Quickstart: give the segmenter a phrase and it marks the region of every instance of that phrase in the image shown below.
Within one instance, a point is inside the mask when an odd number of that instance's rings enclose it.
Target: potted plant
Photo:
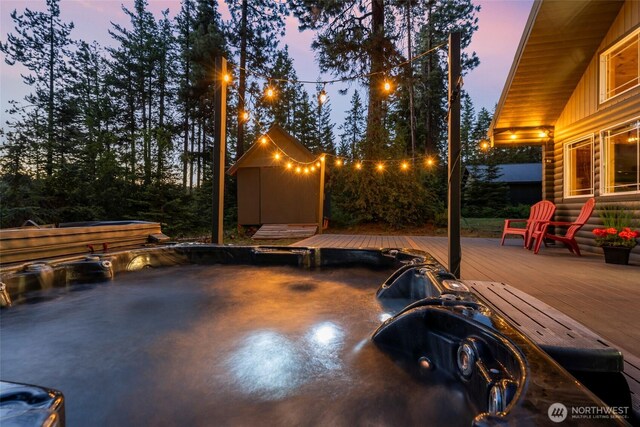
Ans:
[[[605,205],[599,209],[599,214],[604,227],[594,229],[593,233],[596,237],[596,244],[602,248],[604,253],[606,263],[621,264],[628,264],[630,252],[637,244],[637,239],[640,234],[632,229],[634,225],[633,214],[633,209],[626,209],[620,206],[612,205]]]

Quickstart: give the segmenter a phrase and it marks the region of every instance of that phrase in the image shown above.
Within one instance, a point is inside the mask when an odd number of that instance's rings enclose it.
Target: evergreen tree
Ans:
[[[323,71],[331,71],[338,76],[349,77],[355,75],[368,75],[362,82],[368,85],[368,100],[366,138],[362,148],[364,157],[379,158],[384,155],[384,144],[388,140],[384,122],[384,109],[383,102],[386,95],[383,88],[385,77],[384,72],[398,55],[393,42],[395,34],[391,33],[394,27],[390,23],[394,15],[393,3],[385,0],[358,0],[350,2],[336,2],[332,0],[313,1],[309,0],[289,0],[294,15],[298,17],[301,29],[313,29],[318,31],[312,46],[317,52],[320,66]]]
[[[56,92],[64,86],[69,73],[66,61],[70,55],[69,49],[73,45],[69,36],[73,27],[73,23],[64,23],[60,18],[59,0],[46,0],[46,11],[42,12],[25,9],[24,14],[18,14],[15,9],[10,15],[15,24],[15,33],[9,33],[6,43],[0,43],[0,51],[6,55],[5,61],[12,66],[17,62],[26,67],[32,74],[22,76],[24,83],[33,88],[34,92],[27,96],[27,102],[39,110],[36,114],[46,117],[46,141],[45,145],[46,161],[45,171],[48,178],[54,173],[54,155],[60,151],[58,130],[59,114],[60,110],[56,104]]]
[[[362,155],[359,151],[361,142],[364,136],[365,124],[364,108],[358,91],[355,90],[351,99],[350,108],[346,113],[345,121],[339,127],[340,135],[339,133],[340,141],[338,151],[340,155],[348,158],[352,160],[360,157]]]
[[[446,50],[442,48],[424,56],[416,64],[417,83],[416,88],[416,115],[418,119],[417,128],[417,143],[429,155],[438,154],[444,158],[446,150],[447,96],[447,59]],[[480,10],[479,6],[474,6],[471,0],[422,0],[416,3],[414,15],[419,29],[417,40],[417,53],[429,51],[448,41],[449,34],[454,31],[461,31],[461,49],[465,48],[470,44],[473,34],[478,29],[476,13]],[[462,52],[462,71],[463,75],[470,71],[480,63],[474,51],[470,56]]]
[[[239,59],[238,110],[238,114],[246,111],[247,69],[254,70],[260,72],[264,71],[263,64],[269,63],[269,57],[275,53],[277,45],[277,37],[284,35],[284,19],[287,13],[286,4],[269,0],[226,0],[231,16],[231,22],[229,26],[229,39]],[[236,145],[236,158],[240,157],[244,152],[245,147],[244,122],[239,119],[237,128]]]

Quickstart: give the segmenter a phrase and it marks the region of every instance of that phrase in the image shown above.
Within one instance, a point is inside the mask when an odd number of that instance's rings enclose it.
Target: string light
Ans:
[[[267,137],[266,136],[262,136],[260,140],[260,141],[262,144],[266,144],[268,141]]]
[[[401,164],[401,169],[403,170],[407,170],[409,168],[409,164],[405,161],[404,160]]]
[[[325,156],[324,155],[320,157],[320,161],[322,162],[325,162]]]
[[[434,161],[432,158],[428,158],[426,161],[427,166],[433,166],[435,162]]]
[[[228,84],[229,83],[231,82],[231,75],[227,73],[225,73],[222,78],[223,78],[223,81]]]
[[[281,156],[280,157],[280,153],[276,152],[274,156],[275,160],[279,160]]]
[[[339,167],[342,166],[343,162],[341,159],[336,159],[335,164],[335,166]]]
[[[250,119],[250,113],[247,111],[243,111],[241,114],[241,119],[246,122],[247,121]]]
[[[295,170],[298,175],[301,171],[301,167],[299,165],[298,168],[297,166]]]
[[[286,168],[290,170],[290,168],[291,170],[293,166],[291,162],[287,162],[286,167]]]
[[[322,105],[327,102],[328,97],[326,92],[324,88],[320,91],[320,92],[318,96],[318,100],[320,104],[321,105]]]
[[[315,166],[312,165],[310,168],[311,172],[314,172],[315,170]]]
[[[382,163],[378,163],[376,167],[376,169],[380,172],[382,172],[384,169],[384,165]]]
[[[486,141],[482,141],[481,145],[481,149],[486,151],[487,150],[489,149],[489,143]]]
[[[362,164],[359,162],[355,164],[355,168],[358,170],[362,169]]]
[[[387,79],[385,78],[383,85],[384,91],[388,93],[391,92],[392,88],[391,82]]]
[[[274,97],[275,95],[275,91],[271,85],[271,83],[269,83],[267,87],[265,92],[265,96],[270,99]]]
[[[307,174],[309,173],[309,168],[307,167],[304,168],[304,173]]]

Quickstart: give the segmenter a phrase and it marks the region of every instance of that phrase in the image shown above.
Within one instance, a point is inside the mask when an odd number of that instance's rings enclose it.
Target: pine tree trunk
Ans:
[[[54,45],[54,17],[52,12],[50,18],[49,34],[50,38],[49,43],[49,82],[48,113],[47,134],[47,146],[46,169],[46,173],[47,177],[51,177],[53,172],[53,148],[54,144],[53,140],[54,136],[53,134],[54,122],[54,60],[55,56]]]
[[[384,69],[384,0],[372,0],[372,19],[371,26],[373,44],[381,47],[371,52],[371,64],[369,82],[369,99],[367,123],[366,136],[366,142],[363,155],[367,158],[374,158],[379,157],[382,153],[382,146],[384,142],[383,105],[383,96],[382,87],[384,80],[382,73]]]
[[[241,115],[245,110],[245,102],[244,98],[246,94],[246,67],[247,45],[247,25],[248,1],[244,0],[242,2],[242,9],[241,28],[240,32],[241,36],[240,47],[240,68],[239,77],[238,100],[238,114]],[[244,120],[238,120],[236,148],[236,160],[240,158],[244,153]]]

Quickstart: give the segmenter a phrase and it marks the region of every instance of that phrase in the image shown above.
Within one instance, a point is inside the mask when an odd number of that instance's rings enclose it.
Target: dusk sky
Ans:
[[[472,44],[466,51],[475,51],[480,59],[480,65],[465,78],[464,89],[470,93],[477,111],[482,107],[491,110],[499,98],[532,4],[533,0],[477,0],[481,8],[479,15],[479,30],[474,34]],[[112,22],[127,25],[127,19],[121,8],[121,4],[133,9],[133,0],[62,0],[60,4],[62,19],[66,22],[71,21],[76,25],[70,37],[88,42],[96,40],[104,47],[112,42],[108,32]],[[304,80],[314,80],[329,77],[320,73],[310,46],[314,33],[310,31],[298,32],[296,18],[288,18],[286,35],[280,44],[288,44],[299,79]],[[10,99],[21,99],[29,91],[22,82],[20,75],[24,71],[20,66],[6,66],[3,54],[0,69],[0,102],[2,110],[2,124],[6,121],[6,109]],[[13,31],[13,23],[9,14],[15,9],[22,11],[26,7],[35,10],[44,8],[45,0],[1,0],[0,5],[0,35],[2,42],[6,41],[7,33]],[[356,86],[352,85],[347,95],[341,96],[338,91],[342,86],[334,85],[327,88],[332,106],[332,117],[336,126],[340,124]],[[180,0],[149,0],[150,9],[158,19],[161,11],[168,8],[171,16],[175,16],[180,7]],[[223,19],[229,16],[223,2],[219,2]],[[314,92],[314,85],[307,85],[307,92]]]

